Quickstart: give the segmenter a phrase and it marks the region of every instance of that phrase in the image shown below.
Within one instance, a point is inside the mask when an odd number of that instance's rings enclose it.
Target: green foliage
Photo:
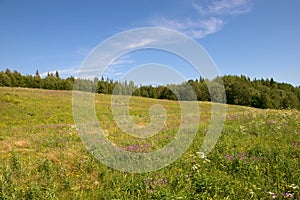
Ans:
[[[245,76],[227,76],[217,77],[212,80],[207,80],[202,77],[198,80],[191,80],[178,84],[171,84],[164,86],[160,86],[154,87],[150,85],[146,86],[136,86],[133,81],[123,82],[114,81],[108,78],[104,80],[103,76],[99,81],[97,77],[92,80],[80,79],[76,79],[76,83],[74,77],[69,77],[65,79],[60,78],[59,72],[49,73],[46,77],[41,78],[37,70],[34,76],[28,75],[22,75],[18,72],[7,69],[5,72],[0,71],[0,86],[16,87],[39,88],[54,90],[76,90],[106,94],[130,95],[153,98],[159,99],[178,100],[178,99],[187,101],[191,100],[208,101],[248,106],[259,108],[284,109],[300,109],[300,88],[286,83],[278,83],[272,79],[251,80]],[[226,97],[222,95],[223,83],[226,91]]]

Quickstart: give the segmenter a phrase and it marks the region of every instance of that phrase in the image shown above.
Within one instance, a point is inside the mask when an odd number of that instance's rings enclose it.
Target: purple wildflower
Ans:
[[[269,124],[275,124],[277,122],[275,120],[271,120],[270,119]]]
[[[294,198],[294,194],[292,193],[287,193],[283,196],[286,198]]]
[[[148,178],[144,179],[144,181],[145,185],[151,188],[153,188],[167,185],[168,184],[168,180],[162,177],[158,177],[156,178]]]
[[[237,120],[238,118],[238,116],[236,115],[229,115],[228,118],[232,120]]]
[[[239,160],[245,163],[249,163],[247,162],[247,158],[249,157],[249,154],[242,152],[238,154],[235,156],[239,157]]]
[[[151,144],[142,144],[144,145],[136,144],[131,144],[133,145],[126,146],[123,148],[127,151],[133,152],[136,153],[149,153],[149,150],[151,146]]]
[[[224,158],[230,161],[234,161],[236,159],[234,157],[228,154],[227,154],[223,157],[226,157]]]
[[[277,196],[275,193],[272,193],[271,196],[274,200]]]

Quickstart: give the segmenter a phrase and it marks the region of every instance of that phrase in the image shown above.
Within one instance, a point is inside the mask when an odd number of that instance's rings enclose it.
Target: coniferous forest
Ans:
[[[77,90],[107,94],[132,95],[159,99],[178,100],[195,100],[202,101],[225,102],[229,104],[248,106],[259,108],[282,109],[300,109],[300,88],[287,83],[278,83],[272,79],[256,79],[252,80],[244,75],[238,76],[229,75],[218,77],[212,80],[208,80],[200,77],[199,79],[186,81],[180,84],[174,84],[163,86],[138,86],[132,81],[126,82],[121,82],[106,78],[94,78],[94,80],[86,80],[76,79],[72,76],[67,78],[61,78],[58,71],[55,73],[49,73],[46,77],[42,78],[37,70],[35,75],[23,75],[16,70],[12,71],[8,69],[4,71],[0,71],[0,86],[7,87],[16,87],[37,88],[53,90],[71,90],[75,88]],[[226,97],[222,96],[218,91],[224,83]],[[210,88],[213,95],[211,95],[206,84],[210,84]],[[188,88],[192,88],[195,94],[192,94]],[[75,79],[77,84],[74,87]]]

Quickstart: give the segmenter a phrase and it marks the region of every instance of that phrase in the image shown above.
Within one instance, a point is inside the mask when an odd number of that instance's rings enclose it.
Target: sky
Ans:
[[[300,28],[299,24],[300,14],[300,0],[162,0],[102,0],[98,1],[58,0],[0,0],[0,70],[10,69],[19,71],[23,74],[34,74],[37,69],[41,75],[58,70],[62,77],[75,76],[84,61],[92,50],[104,41],[118,33],[132,29],[147,27],[158,27],[171,29],[187,35],[203,47],[216,65],[220,75],[245,75],[251,78],[272,78],[279,82],[284,82],[299,86],[300,64]],[[105,76],[115,79],[120,79],[124,74],[137,66],[149,63],[159,63],[161,67],[167,65],[180,73],[186,80],[199,77],[199,73],[186,61],[170,53],[153,49],[142,49],[121,56],[106,68]]]

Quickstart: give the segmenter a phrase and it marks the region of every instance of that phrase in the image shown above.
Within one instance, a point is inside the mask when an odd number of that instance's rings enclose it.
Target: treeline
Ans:
[[[30,75],[23,75],[17,71],[15,69],[13,72],[8,69],[7,68],[4,72],[0,70],[0,86],[15,87],[37,88],[56,90],[71,90],[73,89],[73,85],[75,80],[74,77],[70,77],[66,79],[61,79],[58,72],[57,70],[55,74],[51,73],[47,73],[49,74],[44,78],[42,78],[37,70],[34,76]]]
[[[300,109],[300,87],[295,87],[290,84],[274,82],[273,78],[269,79],[250,80],[250,78],[242,75],[238,76],[227,75],[210,80],[201,78],[194,80],[190,80],[180,84],[174,84],[163,86],[136,86],[133,81],[125,82],[114,81],[110,79],[99,78],[94,78],[94,80],[88,80],[76,79],[72,76],[65,79],[60,78],[58,71],[55,73],[50,73],[42,79],[38,71],[33,75],[22,75],[18,72],[7,69],[4,71],[0,71],[0,86],[17,87],[38,88],[56,90],[70,90],[74,89],[84,91],[94,92],[106,94],[132,95],[158,99],[181,100],[196,100],[201,101],[226,102],[230,104],[249,106],[259,108],[286,109]],[[222,83],[224,84],[226,96],[221,93]],[[208,89],[207,85],[209,85],[210,91]]]

